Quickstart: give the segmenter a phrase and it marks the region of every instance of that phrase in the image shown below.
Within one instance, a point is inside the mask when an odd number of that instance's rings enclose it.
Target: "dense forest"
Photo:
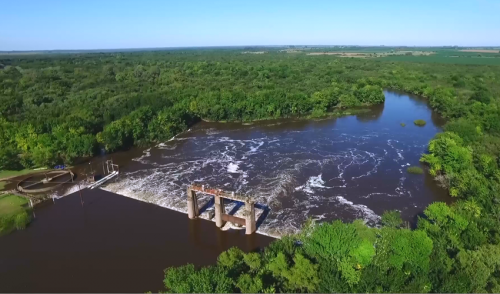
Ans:
[[[0,60],[6,66],[0,73],[1,85],[0,108],[2,131],[0,135],[0,169],[14,169],[23,167],[50,166],[59,163],[71,163],[75,158],[93,155],[101,146],[111,151],[168,139],[200,119],[219,121],[225,120],[238,121],[308,115],[321,116],[334,107],[353,107],[384,102],[381,86],[376,83],[347,76],[332,80],[335,72],[341,70],[318,60],[268,58],[263,59],[239,54],[226,55],[207,52],[206,56],[195,53],[163,53],[99,54],[61,56],[53,55],[36,58]]]
[[[221,254],[216,265],[200,268],[189,265],[165,270],[166,292],[500,292],[500,82],[500,66],[396,62],[380,60],[299,55],[276,52],[265,54],[244,54],[231,50],[176,50],[176,51],[91,54],[16,56],[0,58],[0,170],[50,165],[92,155],[105,148],[109,152],[168,139],[199,120],[224,121],[242,121],[303,116],[321,117],[338,108],[355,108],[384,102],[383,89],[395,89],[427,97],[432,107],[448,119],[445,130],[430,142],[428,152],[420,159],[428,165],[428,172],[456,198],[455,204],[434,203],[428,206],[419,218],[415,228],[410,229],[403,224],[398,213],[393,211],[384,214],[379,227],[371,228],[358,221],[351,223],[336,222],[319,224],[307,223],[299,235],[285,236],[262,251],[245,254],[235,248]]]

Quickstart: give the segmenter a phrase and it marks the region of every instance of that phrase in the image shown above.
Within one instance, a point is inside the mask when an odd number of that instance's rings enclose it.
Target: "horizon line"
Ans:
[[[138,47],[116,48],[75,49],[43,49],[21,50],[0,50],[0,53],[13,52],[36,52],[59,51],[98,51],[121,50],[143,50],[166,49],[179,49],[202,48],[230,48],[253,47],[266,47],[275,48],[297,46],[303,47],[307,46],[312,47],[338,47],[342,46],[349,47],[401,47],[430,48],[455,47],[456,48],[500,48],[500,45],[478,45],[470,46],[448,45],[355,45],[351,44],[325,45],[303,44],[290,44],[286,45],[219,45],[197,46],[177,46],[155,47]]]

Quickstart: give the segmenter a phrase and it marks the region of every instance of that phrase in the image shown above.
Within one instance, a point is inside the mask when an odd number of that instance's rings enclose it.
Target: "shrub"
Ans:
[[[12,231],[14,226],[14,217],[11,215],[7,216],[0,216],[0,235],[2,235],[8,233]]]
[[[407,125],[404,123],[400,123],[401,126],[404,127]]]
[[[22,213],[17,214],[15,218],[15,226],[17,230],[21,230],[26,228],[27,224],[30,222],[30,218],[28,214],[26,212],[22,212]]]
[[[412,166],[407,168],[407,172],[413,174],[423,174],[423,169],[420,167],[416,166]]]
[[[381,218],[381,222],[383,226],[394,228],[400,228],[403,223],[402,219],[401,218],[400,212],[396,210],[391,210],[389,211],[385,211],[382,216]]]
[[[419,120],[415,120],[414,123],[415,125],[420,126],[424,126],[426,125],[426,121],[425,120],[417,119]]]

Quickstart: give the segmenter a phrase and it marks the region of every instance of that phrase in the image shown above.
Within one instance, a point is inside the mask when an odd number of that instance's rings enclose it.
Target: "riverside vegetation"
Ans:
[[[384,102],[383,88],[399,90],[428,98],[430,105],[448,119],[445,130],[429,143],[429,152],[420,160],[429,166],[429,171],[456,199],[455,204],[433,203],[426,208],[413,229],[403,225],[398,213],[393,211],[383,214],[380,228],[369,228],[360,221],[350,223],[335,222],[320,224],[307,223],[299,235],[285,236],[262,251],[245,254],[235,248],[221,254],[216,265],[200,268],[190,265],[166,269],[164,282],[167,292],[500,292],[500,232],[499,207],[500,99],[500,66],[416,63],[285,54],[277,51],[266,54],[246,54],[233,50],[178,50],[158,52],[28,56],[3,58],[0,62],[6,66],[0,72],[0,169],[16,169],[70,162],[79,157],[91,156],[101,147],[111,151],[168,139],[201,119],[216,121],[243,121],[284,117],[309,116],[320,117],[338,109],[365,106]]]
[[[416,174],[423,174],[424,172],[422,168],[418,166],[410,166],[412,167],[408,167],[407,170],[409,173]]]
[[[421,119],[418,119],[414,121],[414,124],[418,126],[424,126],[426,125],[426,121]]]
[[[6,194],[7,195],[0,195],[0,236],[8,233],[15,230],[21,230],[25,228],[31,220],[29,210],[26,206],[29,200],[19,196]]]

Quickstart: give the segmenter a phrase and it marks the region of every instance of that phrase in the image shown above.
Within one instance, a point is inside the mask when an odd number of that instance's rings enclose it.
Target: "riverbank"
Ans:
[[[51,169],[43,168],[37,168],[39,169],[34,169],[12,170],[1,170],[0,173],[0,191],[3,191],[10,181],[20,177],[23,176],[39,174],[39,173],[51,171]]]
[[[36,169],[32,169],[14,170],[4,170],[0,171],[0,182],[3,181],[7,181],[11,179],[25,175],[33,174],[50,171],[50,169],[44,168],[40,168]]]
[[[221,252],[235,246],[247,252],[267,246],[274,239],[256,234],[246,236],[243,231],[220,231],[213,223],[203,220],[190,221],[185,214],[98,189],[93,190],[83,190],[83,208],[78,192],[52,202],[45,202],[35,208],[36,219],[24,230],[0,238],[0,274],[2,278],[0,285],[0,292],[134,292],[157,291],[163,288],[163,270],[170,266],[176,266],[192,263],[198,266],[213,264]]]

